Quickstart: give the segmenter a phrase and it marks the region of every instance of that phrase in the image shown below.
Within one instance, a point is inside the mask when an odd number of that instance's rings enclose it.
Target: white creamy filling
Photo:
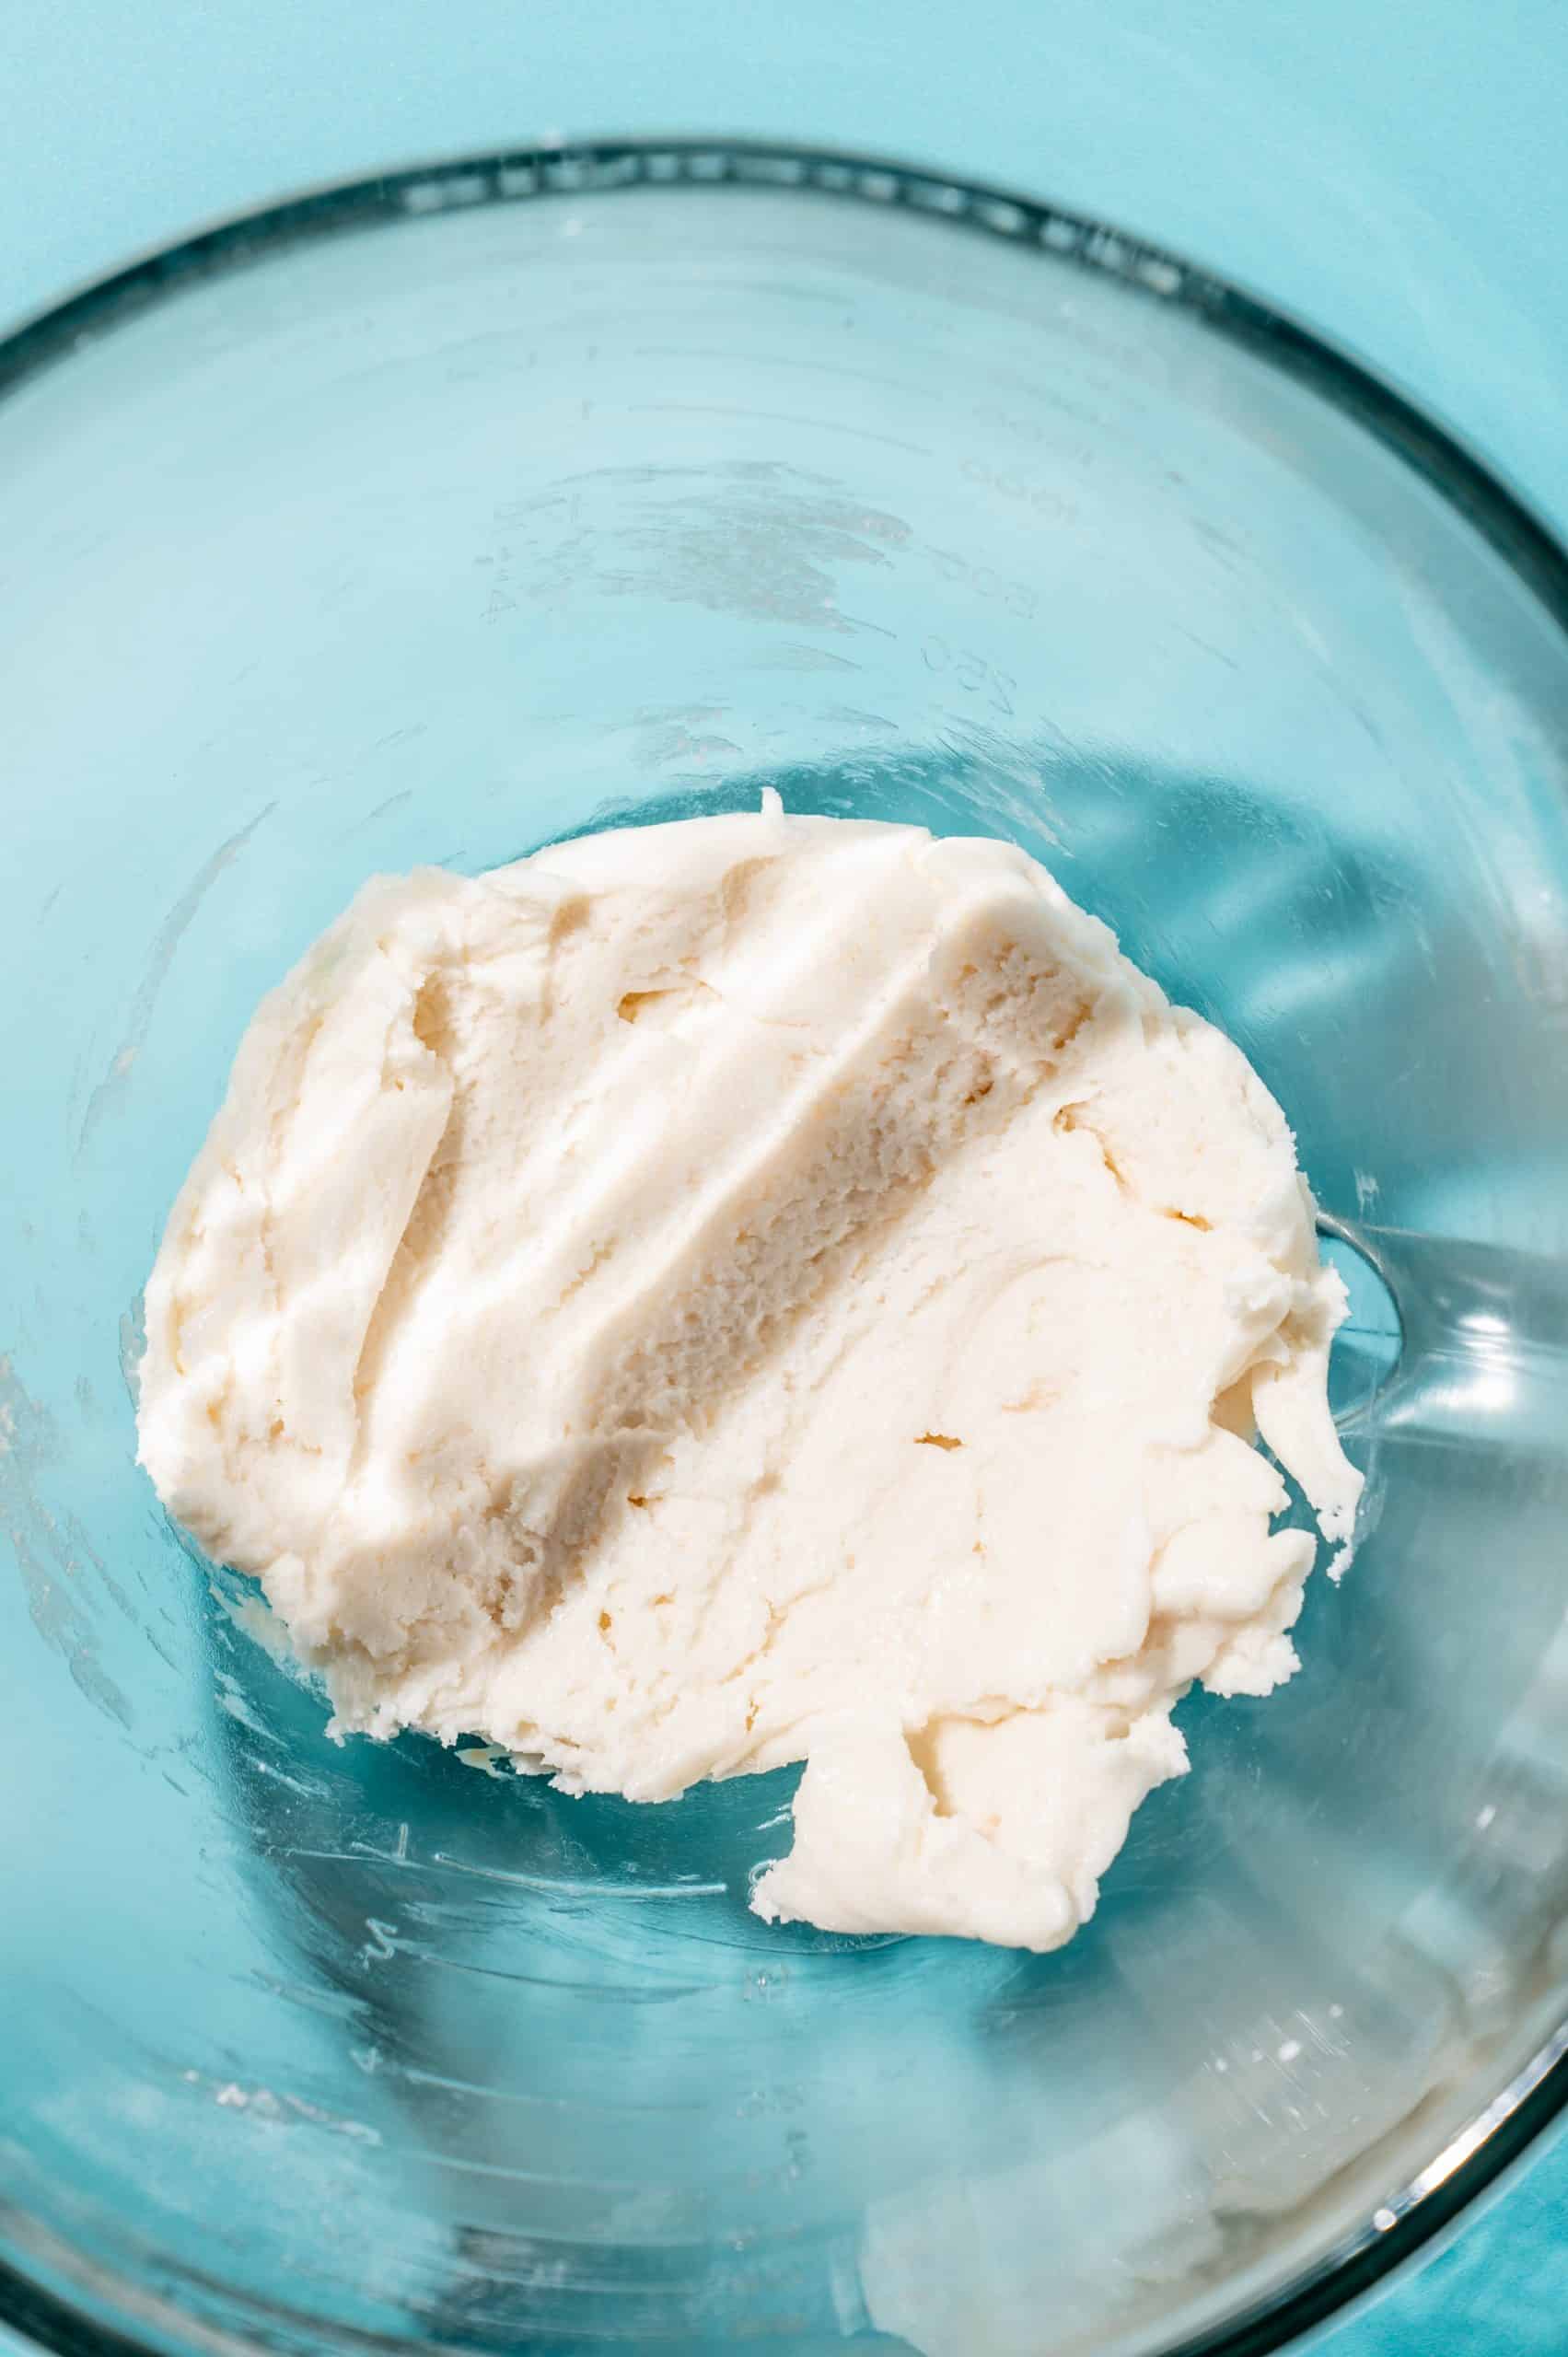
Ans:
[[[1264,1693],[1297,1666],[1290,1639],[1315,1541],[1271,1526],[1287,1496],[1254,1431],[1303,1485],[1330,1538],[1349,1539],[1359,1487],[1327,1412],[1327,1355],[1344,1293],[1317,1255],[1311,1205],[1281,1112],[1237,1049],[1121,958],[1112,936],[1016,847],[868,823],[784,818],[771,795],[761,812],[587,837],[473,880],[433,871],[373,882],[256,1014],[148,1283],[140,1454],[167,1505],[213,1555],[254,1574],[334,1699],[337,1729],[483,1736],[574,1789],[663,1799],[694,1782],[805,1759],[791,1854],[760,1881],[757,1910],[839,1929],[962,1933],[1044,1950],[1083,1922],[1139,1801],[1186,1761],[1169,1711],[1195,1678],[1221,1693]]]

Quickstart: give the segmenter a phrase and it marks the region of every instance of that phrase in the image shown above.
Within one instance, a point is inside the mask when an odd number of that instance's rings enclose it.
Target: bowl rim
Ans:
[[[0,332],[0,400],[118,327],[201,283],[326,238],[500,203],[664,187],[771,191],[907,211],[959,233],[1006,238],[1176,307],[1328,401],[1420,475],[1504,562],[1568,635],[1568,552],[1512,485],[1394,385],[1284,310],[1207,269],[1107,221],[1034,195],[872,153],[758,137],[681,134],[563,138],[405,165],[331,181],[228,215],[89,280]],[[1568,2106],[1568,2019],[1564,2019],[1485,2107],[1451,2135],[1423,2169],[1290,2283],[1215,2328],[1164,2347],[1158,2357],[1269,2357],[1377,2289],[1501,2179]],[[276,2347],[266,2322],[326,2330],[283,2303],[246,2302],[257,2319],[255,2336],[203,2323],[167,2295],[152,2294],[63,2254],[84,2295],[79,2304],[0,2258],[0,2324],[58,2357],[163,2357],[178,2344],[257,2357]],[[386,2357],[416,2357],[435,2343],[333,2327],[330,2337]],[[116,2306],[125,2324],[103,2321],[98,2302]]]

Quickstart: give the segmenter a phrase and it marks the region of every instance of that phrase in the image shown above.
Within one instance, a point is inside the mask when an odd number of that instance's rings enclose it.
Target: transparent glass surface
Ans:
[[[88,297],[0,350],[0,967],[6,1087],[0,1098],[0,2308],[59,2349],[426,2346],[483,2351],[912,2349],[928,2357],[1062,2357],[1274,2345],[1482,2178],[1511,2129],[1550,2109],[1568,1985],[1568,603],[1554,552],[1458,452],[1308,340],[1171,261],[1043,211],[830,160],[668,148],[412,174],[219,234]],[[470,1749],[325,1740],[325,1705],[269,1647],[248,1585],[186,1552],[133,1461],[137,1294],[252,1006],[370,872],[436,861],[473,872],[579,828],[750,805],[767,783],[791,806],[1011,836],[1118,929],[1128,953],[1237,1038],[1286,1108],[1356,1302],[1333,1369],[1345,1443],[1369,1476],[1361,1553],[1342,1588],[1313,1581],[1295,1682],[1269,1701],[1184,1705],[1193,1771],[1143,1808],[1090,1927],[1059,1956],[765,1927],[746,1911],[749,1875],[788,1842],[789,1773],[647,1806],[563,1796]]]

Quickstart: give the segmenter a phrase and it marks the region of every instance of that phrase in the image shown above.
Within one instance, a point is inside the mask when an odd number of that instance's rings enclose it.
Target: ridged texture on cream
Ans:
[[[1300,1480],[1330,1538],[1348,1538],[1359,1487],[1328,1416],[1325,1372],[1343,1289],[1318,1262],[1311,1206],[1281,1112],[1235,1047],[1126,963],[1109,934],[1016,848],[871,824],[790,818],[764,812],[596,835],[473,880],[433,871],[371,883],[256,1015],[148,1283],[140,1453],[168,1506],[213,1555],[252,1573],[332,1694],[338,1729],[483,1736],[575,1789],[661,1799],[693,1782],[805,1759],[791,1854],[760,1881],[757,1910],[838,1929],[945,1932],[1049,1949],[1083,1922],[1139,1800],[1186,1760],[1169,1710],[1195,1678],[1221,1693],[1263,1693],[1296,1666],[1289,1637],[1315,1541],[1270,1526],[1286,1493],[1254,1430]]]

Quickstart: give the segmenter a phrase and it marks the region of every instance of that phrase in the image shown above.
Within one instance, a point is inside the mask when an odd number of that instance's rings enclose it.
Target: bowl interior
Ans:
[[[1504,498],[1352,374],[1163,257],[1038,209],[837,160],[674,148],[415,174],[215,238],[0,354],[0,694],[9,830],[0,883],[6,1079],[0,1360],[0,1758],[13,1803],[0,1841],[0,2250],[51,2338],[67,2315],[165,2347],[387,2341],[504,2349],[907,2346],[933,2357],[1205,2347],[1353,2265],[1568,2014],[1562,1509],[1568,1491],[1568,654],[1558,575]],[[436,861],[473,872],[583,827],[751,805],[768,783],[793,807],[1014,837],[1117,929],[1129,954],[1235,1036],[1283,1103],[1356,1291],[1333,1382],[1347,1446],[1370,1476],[1364,1545],[1343,1588],[1312,1583],[1295,1682],[1268,1701],[1186,1704],[1192,1773],[1145,1805],[1090,1927],[1060,1956],[764,1928],[745,1909],[749,1875],[786,1844],[790,1774],[701,1790],[661,1808],[565,1798],[472,1748],[326,1742],[323,1704],[278,1655],[247,1585],[185,1555],[133,1460],[137,1293],[252,1005],[370,872]]]

